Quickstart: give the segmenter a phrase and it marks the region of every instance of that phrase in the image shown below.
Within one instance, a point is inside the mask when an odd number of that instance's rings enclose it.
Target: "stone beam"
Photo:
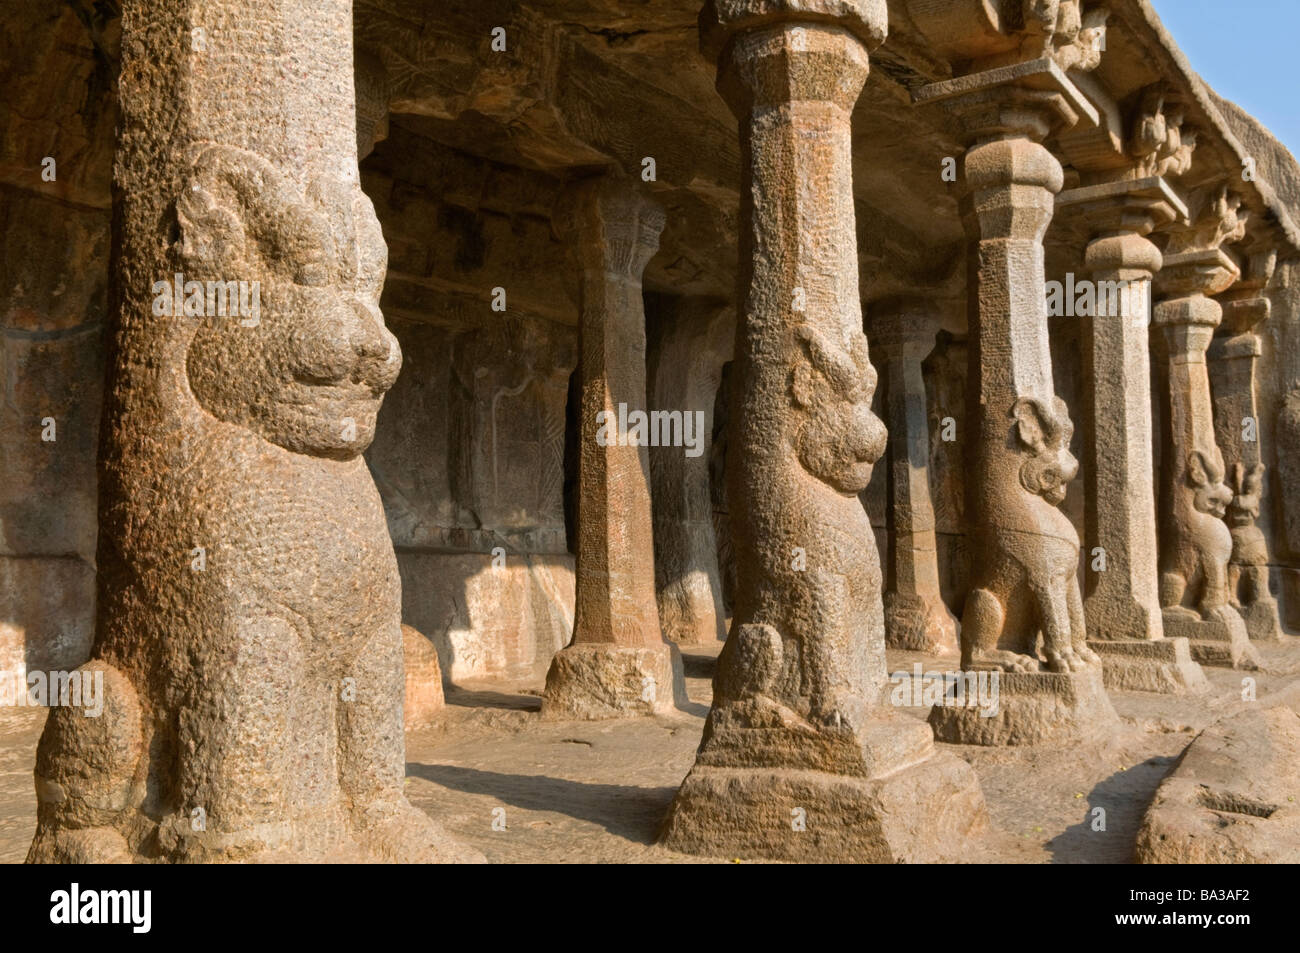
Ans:
[[[738,176],[738,155],[731,134],[718,120],[681,99],[629,75],[568,35],[566,26],[518,3],[486,0],[448,10],[417,0],[358,0],[357,39],[380,51],[389,70],[392,113],[412,113],[439,119],[484,118],[510,131],[498,144],[536,168],[551,169],[616,164],[627,172],[640,171],[643,156],[655,156],[660,180],[682,186],[709,183],[733,188]],[[493,28],[505,29],[506,50],[498,52],[490,49]],[[500,139],[499,131],[478,137],[480,145]],[[719,143],[720,149],[696,149],[699,142]],[[455,144],[477,151],[469,141]]]

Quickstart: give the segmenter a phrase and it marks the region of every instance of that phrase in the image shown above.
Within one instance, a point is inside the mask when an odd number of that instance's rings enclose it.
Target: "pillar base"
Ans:
[[[884,608],[887,646],[895,649],[921,652],[930,655],[943,656],[959,654],[956,620],[943,604],[931,605],[919,596],[906,596],[895,593],[885,593]]]
[[[597,643],[570,645],[555,655],[548,674],[541,713],[543,717],[555,719],[595,720],[667,713],[675,708],[675,699],[686,699],[685,683],[680,652],[676,646],[667,644],[646,648]]]
[[[998,689],[996,708],[980,706],[978,699],[971,699],[964,705],[940,705],[932,708],[929,721],[937,740],[950,743],[990,746],[1013,746],[1104,740],[1119,724],[1119,719],[1106,693],[1101,668],[1092,667],[1084,671],[1068,673],[1035,672],[996,672]]]
[[[1167,609],[1162,613],[1166,638],[1187,638],[1193,659],[1201,665],[1249,670],[1256,670],[1259,666],[1258,654],[1248,639],[1245,623],[1237,611],[1225,605],[1209,619],[1195,618],[1188,615],[1187,610]]]
[[[1088,644],[1103,660],[1104,684],[1107,690],[1145,692],[1178,695],[1200,693],[1209,686],[1199,664],[1192,659],[1190,646],[1186,638],[1163,638],[1156,640],[1089,640]]]
[[[695,765],[681,786],[665,823],[661,844],[672,850],[705,856],[792,861],[875,863],[927,863],[962,860],[967,840],[983,832],[988,822],[983,796],[972,767],[952,754],[935,750],[929,732],[908,732],[898,718],[888,718],[881,732],[867,731],[891,742],[865,759],[874,766],[870,777],[858,777],[803,768]]]
[[[1248,638],[1252,641],[1267,641],[1276,642],[1281,640],[1283,634],[1279,614],[1278,602],[1270,597],[1258,599],[1251,604],[1235,607],[1245,623]]]

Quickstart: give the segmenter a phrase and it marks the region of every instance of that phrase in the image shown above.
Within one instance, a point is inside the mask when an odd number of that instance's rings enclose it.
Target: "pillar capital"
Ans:
[[[1255,251],[1247,256],[1241,276],[1232,286],[1216,297],[1223,309],[1223,326],[1233,334],[1249,334],[1271,314],[1271,302],[1264,292],[1275,271],[1277,252],[1274,247]]]
[[[1189,214],[1186,221],[1169,227],[1166,231],[1169,237],[1164,256],[1164,266],[1157,284],[1157,292],[1170,297],[1193,295],[1216,295],[1226,290],[1240,277],[1241,269],[1222,246],[1241,240],[1244,236],[1249,212],[1241,207],[1241,198],[1230,192],[1226,185],[1194,192],[1188,202]]]
[[[913,102],[918,105],[939,103],[959,122],[965,138],[971,145],[998,139],[1023,138],[1040,143],[1056,131],[1082,124],[1093,128],[1101,121],[1098,112],[1051,58],[1043,58],[994,68],[927,85],[913,92]]]
[[[567,244],[580,269],[587,272],[593,269],[639,281],[646,266],[657,251],[666,216],[661,206],[642,191],[631,178],[608,174],[578,181],[562,193],[553,216],[553,228],[558,238]]]
[[[1156,175],[1139,178],[1128,178],[1070,189],[1059,194],[1056,199],[1056,211],[1076,215],[1084,221],[1093,237],[1128,235],[1145,237],[1158,228],[1186,218],[1188,212],[1186,204],[1164,178]],[[1137,245],[1129,242],[1126,247],[1136,249]],[[1158,271],[1162,267],[1158,263],[1151,271]]]
[[[888,359],[907,356],[923,359],[933,350],[936,336],[942,324],[942,310],[939,303],[919,297],[886,299],[869,305],[867,321],[873,349]]]
[[[846,118],[852,111],[869,72],[869,54],[858,38],[842,27],[822,21],[803,23],[785,21],[766,28],[741,32],[725,49],[718,60],[717,89],[742,124],[748,121],[755,109],[793,104],[833,107]]]
[[[700,47],[705,56],[714,62],[720,62],[727,45],[739,34],[776,27],[795,29],[815,24],[838,27],[850,33],[868,53],[885,41],[888,25],[887,0],[707,0],[699,16]]]

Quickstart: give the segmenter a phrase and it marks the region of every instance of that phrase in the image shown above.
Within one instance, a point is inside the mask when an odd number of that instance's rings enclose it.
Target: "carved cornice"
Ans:
[[[1218,295],[1240,278],[1241,268],[1222,246],[1243,240],[1250,212],[1242,206],[1242,198],[1224,184],[1197,190],[1188,200],[1189,220],[1166,228],[1168,240],[1164,253],[1164,267],[1157,281],[1158,291],[1172,297],[1191,295]]]
[[[1152,176],[1181,176],[1190,169],[1197,136],[1196,131],[1185,124],[1184,110],[1180,105],[1168,103],[1166,93],[1155,85],[1145,90],[1131,123],[1127,148],[1128,154],[1137,160],[1133,174],[1134,179]]]

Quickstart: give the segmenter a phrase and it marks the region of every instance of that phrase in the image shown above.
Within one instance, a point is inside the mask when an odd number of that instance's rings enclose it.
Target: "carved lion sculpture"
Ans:
[[[1185,468],[1185,485],[1175,490],[1172,525],[1166,526],[1166,539],[1162,549],[1162,568],[1160,584],[1161,605],[1166,612],[1191,619],[1212,618],[1228,611],[1228,582],[1227,569],[1233,546],[1232,535],[1223,518],[1234,494],[1224,482],[1224,466],[1221,454],[1216,447],[1212,455],[1195,449],[1189,452]]]
[[[373,436],[380,401],[400,371],[400,352],[378,309],[387,253],[372,207],[355,183],[317,180],[303,192],[261,157],[235,148],[210,145],[196,155],[169,229],[186,279],[260,281],[261,319],[250,325],[219,316],[153,318],[171,323],[159,378],[157,427],[136,426],[135,467],[107,467],[102,485],[99,625],[92,669],[104,670],[108,699],[102,718],[90,719],[71,707],[52,710],[37,755],[39,827],[29,855],[31,861],[214,861],[377,858],[406,861],[474,859],[404,798],[403,683],[399,577],[378,494],[361,455]]]
[[[845,348],[808,324],[798,329],[800,353],[788,377],[790,417],[780,425],[788,440],[780,460],[769,461],[769,472],[752,477],[763,482],[778,480],[793,485],[778,493],[765,493],[762,486],[751,488],[748,519],[756,519],[768,528],[766,545],[738,547],[738,561],[750,561],[741,571],[761,573],[760,603],[738,610],[736,638],[728,640],[719,663],[719,694],[730,700],[750,701],[749,727],[762,727],[767,716],[771,727],[808,722],[819,728],[859,725],[884,679],[879,560],[869,522],[857,495],[869,482],[873,465],[885,451],[885,426],[869,409],[877,377],[868,359],[865,336],[858,332]],[[872,667],[872,638],[879,641],[878,673]]]
[[[1230,604],[1236,607],[1248,606],[1268,596],[1266,577],[1268,554],[1266,538],[1255,522],[1259,515],[1265,469],[1264,464],[1257,464],[1247,470],[1241,462],[1235,462],[1231,469],[1232,487],[1235,495],[1226,512],[1232,543],[1232,552],[1227,572],[1227,585]]]
[[[985,529],[962,619],[962,669],[969,670],[1039,671],[1041,667],[1037,654],[1037,637],[1041,631],[1047,668],[1055,672],[1077,671],[1101,661],[1087,646],[1082,600],[1077,575],[1079,543],[1075,529],[1058,507],[1065,497],[1067,484],[1077,475],[1078,463],[1068,449],[1073,429],[1064,402],[1057,397],[1052,405],[1033,397],[1019,397],[1011,407],[1013,437],[1019,465],[1019,490],[1002,496],[990,526]]]

